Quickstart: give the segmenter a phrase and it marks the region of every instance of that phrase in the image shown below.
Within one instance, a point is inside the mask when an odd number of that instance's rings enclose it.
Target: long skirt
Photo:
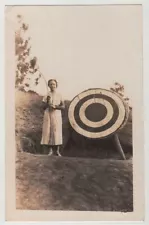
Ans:
[[[41,144],[44,145],[62,145],[62,119],[61,110],[52,110],[46,109],[44,113],[43,123],[42,134]]]

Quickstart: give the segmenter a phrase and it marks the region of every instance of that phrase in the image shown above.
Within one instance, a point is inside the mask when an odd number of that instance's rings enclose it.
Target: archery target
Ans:
[[[114,92],[103,89],[91,89],[81,93],[74,98],[70,104],[69,108],[68,113],[69,120],[72,127],[76,132],[88,138],[103,138],[108,136],[112,134],[122,127],[121,126],[126,122],[128,111],[122,99],[116,94]]]

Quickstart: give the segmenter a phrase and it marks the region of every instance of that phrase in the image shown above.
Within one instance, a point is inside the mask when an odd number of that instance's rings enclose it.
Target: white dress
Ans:
[[[61,110],[54,109],[50,110],[48,108],[44,111],[43,126],[42,131],[42,135],[41,144],[44,145],[62,145],[62,119]],[[48,101],[54,105],[60,105],[61,101],[62,103],[62,98],[60,94],[56,92],[52,93],[53,92],[49,92],[43,99],[43,102],[47,102],[47,98],[48,96],[50,97],[50,101]]]

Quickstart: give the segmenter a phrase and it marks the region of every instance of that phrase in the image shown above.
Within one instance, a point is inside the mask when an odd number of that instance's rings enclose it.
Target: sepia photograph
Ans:
[[[29,6],[5,6],[5,22],[6,30],[5,35],[7,40],[6,55],[6,65],[13,64],[7,71],[8,89],[7,102],[11,101],[14,114],[14,138],[14,150],[9,154],[7,150],[9,164],[14,160],[14,165],[9,172],[9,176],[14,177],[13,185],[15,183],[13,195],[15,210],[32,212],[36,211],[71,212],[101,212],[120,213],[124,215],[135,212],[135,204],[139,204],[135,196],[141,196],[140,207],[143,211],[143,195],[138,194],[135,183],[142,182],[134,179],[136,175],[140,176],[142,170],[138,171],[140,167],[136,163],[143,165],[143,147],[141,152],[137,149],[142,147],[141,119],[142,85],[142,5],[127,5],[65,6]],[[13,113],[8,115],[12,119]]]

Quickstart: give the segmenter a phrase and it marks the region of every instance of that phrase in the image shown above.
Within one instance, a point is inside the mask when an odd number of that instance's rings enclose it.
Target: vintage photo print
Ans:
[[[30,221],[71,220],[113,220],[117,221],[132,220],[143,220],[144,214],[143,139],[142,106],[143,101],[142,78],[142,66],[143,62],[142,51],[142,5],[84,5],[64,6],[5,6],[5,19],[6,59],[5,63],[6,71],[6,118],[7,130],[6,163],[6,220]]]

